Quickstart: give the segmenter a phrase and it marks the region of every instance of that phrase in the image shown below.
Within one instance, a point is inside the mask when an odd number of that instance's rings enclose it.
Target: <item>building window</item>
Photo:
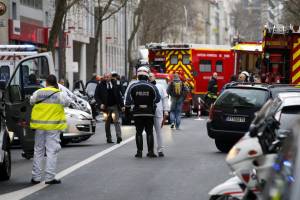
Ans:
[[[46,10],[45,15],[45,25],[48,26],[49,26],[49,14]]]
[[[22,0],[20,1],[22,5],[27,6],[33,8],[42,10],[43,6],[43,0]]]
[[[216,72],[223,72],[223,62],[219,60],[216,62]]]
[[[190,55],[183,55],[182,59],[182,63],[185,65],[189,65],[190,63]]]
[[[201,60],[199,66],[200,73],[201,72],[211,72],[211,61],[209,60]]]
[[[173,65],[177,65],[178,63],[178,56],[176,55],[172,55],[171,57],[170,64]]]
[[[13,2],[12,5],[12,16],[13,20],[16,20],[17,18],[17,6],[15,2]]]

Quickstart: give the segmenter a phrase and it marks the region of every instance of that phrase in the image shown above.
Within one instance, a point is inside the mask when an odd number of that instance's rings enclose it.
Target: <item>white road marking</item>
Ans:
[[[56,175],[56,178],[60,179],[83,167],[96,160],[113,151],[130,142],[135,139],[135,136],[133,136],[118,144],[117,144],[96,154],[95,154],[84,160],[76,164],[75,164],[68,168],[60,172]],[[0,200],[19,200],[24,198],[47,187],[50,185],[46,185],[43,181],[41,183],[16,191],[0,195]]]

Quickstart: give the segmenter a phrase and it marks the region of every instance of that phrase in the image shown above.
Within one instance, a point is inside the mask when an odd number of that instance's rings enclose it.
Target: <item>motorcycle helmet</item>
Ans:
[[[140,67],[139,67],[137,71],[137,76],[144,76],[149,77],[149,68],[144,66]]]

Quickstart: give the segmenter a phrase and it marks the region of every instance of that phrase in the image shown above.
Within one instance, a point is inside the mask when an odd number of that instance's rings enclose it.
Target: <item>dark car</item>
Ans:
[[[209,116],[209,119],[207,123],[207,129],[209,137],[215,139],[215,143],[218,149],[223,152],[228,152],[231,148],[248,130],[252,120],[254,119],[255,113],[257,111],[263,106],[268,99],[277,97],[279,93],[286,92],[300,92],[300,88],[294,87],[295,86],[283,85],[252,84],[235,84],[229,87],[219,96],[214,105],[212,105]]]
[[[292,132],[289,136],[285,141],[283,147],[279,153],[275,162],[273,165],[267,184],[264,190],[263,199],[268,200],[278,199],[279,200],[299,200],[300,198],[300,148],[300,135],[299,131],[300,127],[300,121],[298,121]]]

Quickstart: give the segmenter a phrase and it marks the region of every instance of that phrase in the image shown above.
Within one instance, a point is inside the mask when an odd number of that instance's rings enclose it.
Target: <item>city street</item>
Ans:
[[[206,118],[200,120],[195,117],[183,119],[182,130],[171,130],[169,126],[165,126],[163,132],[165,143],[165,157],[152,159],[145,157],[146,152],[146,143],[144,139],[144,157],[140,159],[135,158],[136,148],[134,137],[134,126],[122,126],[123,142],[119,145],[114,145],[106,144],[103,123],[101,123],[97,126],[96,135],[85,142],[77,144],[71,144],[64,148],[59,155],[58,169],[58,173],[57,177],[62,179],[62,184],[58,185],[47,186],[43,183],[34,186],[30,185],[32,160],[26,160],[21,157],[21,149],[12,149],[12,176],[9,181],[1,183],[0,192],[0,199],[57,199],[78,199],[93,200],[97,199],[110,200],[126,199],[137,200],[156,200],[160,199],[167,200],[192,200],[199,199],[203,200],[208,199],[208,191],[214,186],[229,178],[229,170],[224,160],[226,154],[219,153],[214,144],[213,140],[209,139],[206,132]]]

